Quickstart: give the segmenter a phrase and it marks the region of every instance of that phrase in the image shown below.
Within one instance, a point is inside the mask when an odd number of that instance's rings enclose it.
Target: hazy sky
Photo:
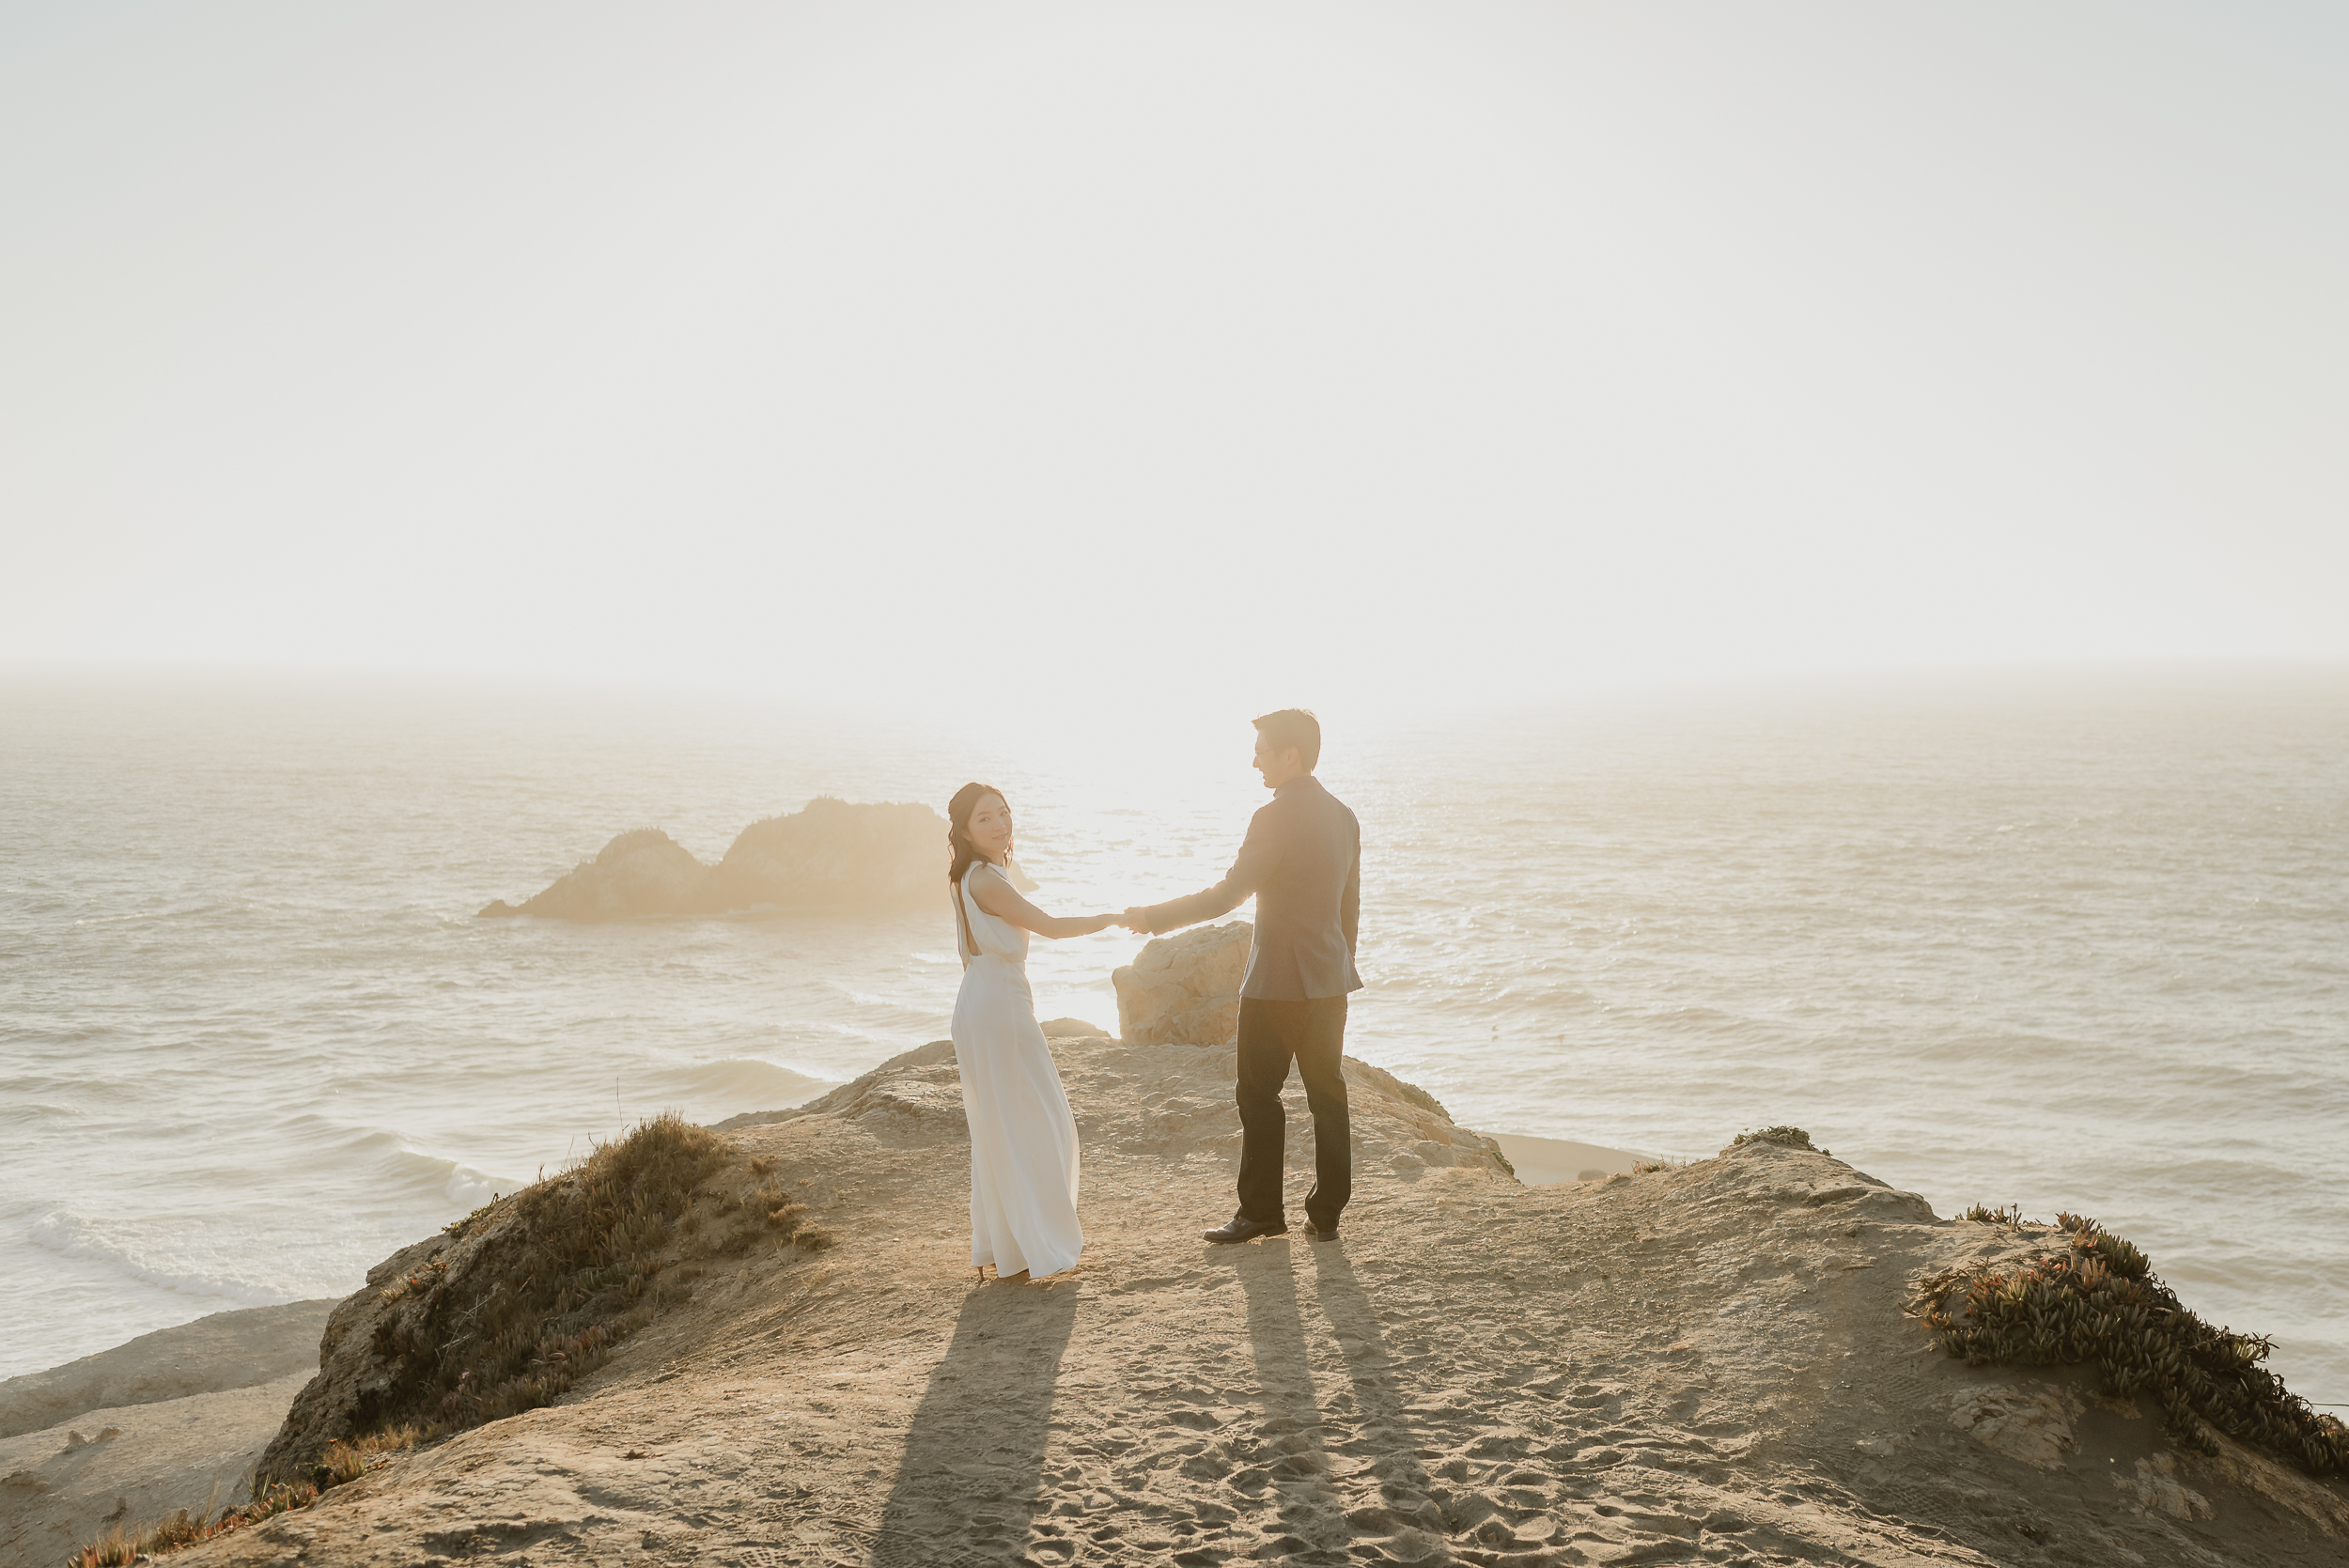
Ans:
[[[1666,676],[2092,660],[2349,657],[2349,11],[2336,4],[1597,5],[116,5],[0,4],[0,660],[577,675],[1008,706],[1135,698],[1228,706],[1502,697]]]

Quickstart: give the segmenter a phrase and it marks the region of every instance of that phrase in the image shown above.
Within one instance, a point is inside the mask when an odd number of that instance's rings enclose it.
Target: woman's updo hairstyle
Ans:
[[[970,821],[979,800],[990,792],[1003,799],[1003,792],[994,786],[970,782],[957,791],[950,802],[948,814],[948,838],[951,855],[949,876],[950,886],[959,888],[963,876],[973,862],[983,858],[969,835]]]

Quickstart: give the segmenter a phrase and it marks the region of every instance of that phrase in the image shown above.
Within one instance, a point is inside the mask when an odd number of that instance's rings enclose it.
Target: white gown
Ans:
[[[974,879],[991,877],[1010,888],[1003,870],[984,861],[972,862],[958,892],[974,954],[965,945],[961,922],[955,932],[966,964],[951,1026],[972,1141],[972,1265],[992,1264],[1001,1277],[1027,1271],[1036,1279],[1065,1270],[1078,1262],[1084,1241],[1077,1215],[1080,1160],[1076,1126],[1051,1055],[1037,1021],[1024,967],[1031,935],[981,908],[971,889]]]

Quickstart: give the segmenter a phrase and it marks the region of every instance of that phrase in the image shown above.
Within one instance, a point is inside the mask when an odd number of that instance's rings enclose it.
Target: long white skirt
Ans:
[[[1076,1126],[1050,1048],[1034,1015],[1033,999],[1022,967],[989,954],[973,960],[964,973],[951,1025],[971,1138],[972,1265],[992,1264],[1001,1277],[1026,1271],[1038,1278],[1072,1267],[1082,1252],[1083,1237],[1077,1215],[1080,1160]]]

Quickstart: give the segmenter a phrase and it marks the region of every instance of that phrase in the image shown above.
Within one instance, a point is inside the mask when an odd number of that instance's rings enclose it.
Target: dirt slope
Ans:
[[[53,1568],[116,1521],[143,1524],[184,1506],[200,1511],[210,1498],[226,1505],[245,1496],[245,1479],[278,1429],[297,1390],[311,1374],[301,1370],[272,1382],[79,1412],[70,1423],[0,1439],[0,1568]]]
[[[1416,1101],[1357,1081],[1365,1151],[1345,1237],[1206,1248],[1197,1231],[1230,1212],[1230,1117],[1220,1052],[1055,1040],[1085,1135],[1085,1264],[1046,1284],[978,1281],[966,1266],[966,1158],[948,1063],[906,1058],[805,1113],[734,1130],[746,1153],[772,1157],[844,1242],[820,1257],[715,1278],[559,1405],[474,1430],[181,1561],[412,1564],[470,1558],[537,1563],[813,1563],[1627,1562],[2337,1564],[2349,1556],[2349,1499],[2237,1449],[2213,1460],[2171,1452],[2154,1416],[2095,1398],[2077,1377],[1969,1370],[1936,1354],[1900,1311],[1910,1279],[1971,1256],[2026,1252],[2031,1234],[1934,1219],[1924,1204],[1817,1154],[1755,1145],[1681,1171],[1529,1189]],[[1293,1197],[1311,1151],[1292,1144]]]

